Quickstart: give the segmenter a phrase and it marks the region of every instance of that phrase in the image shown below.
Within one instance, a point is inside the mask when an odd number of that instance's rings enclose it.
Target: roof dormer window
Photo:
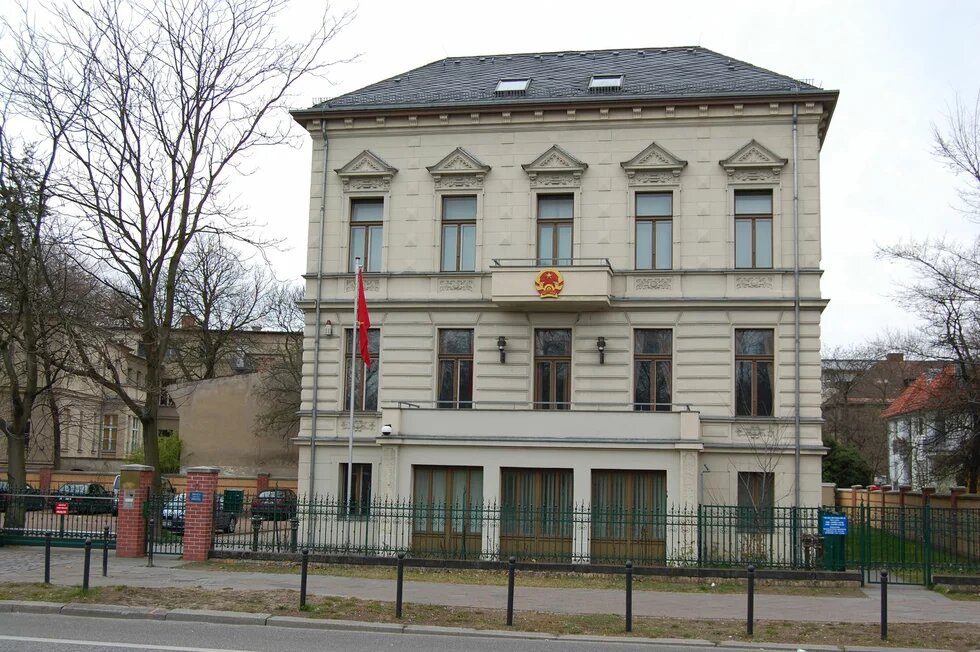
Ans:
[[[530,82],[530,78],[521,78],[519,79],[503,79],[499,81],[495,89],[495,94],[502,95],[513,95],[526,93],[528,87]]]
[[[623,81],[623,75],[595,75],[591,77],[588,88],[590,93],[612,92],[621,90]]]

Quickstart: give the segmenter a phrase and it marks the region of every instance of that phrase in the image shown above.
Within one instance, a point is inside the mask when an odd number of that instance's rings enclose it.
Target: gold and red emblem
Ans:
[[[535,288],[539,294],[540,298],[557,298],[564,286],[564,280],[562,275],[558,270],[552,269],[545,269],[538,273],[535,280]]]

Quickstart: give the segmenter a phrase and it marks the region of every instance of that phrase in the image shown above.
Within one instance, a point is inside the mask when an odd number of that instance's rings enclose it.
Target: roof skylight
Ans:
[[[514,94],[526,92],[530,82],[530,78],[522,78],[518,79],[501,79],[498,83],[495,89],[495,93],[500,94]]]
[[[610,92],[622,89],[623,75],[595,75],[591,77],[588,88],[590,92]]]

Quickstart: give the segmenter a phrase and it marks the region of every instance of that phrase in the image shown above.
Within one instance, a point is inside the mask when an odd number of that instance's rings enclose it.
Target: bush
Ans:
[[[182,443],[177,433],[164,437],[158,437],[158,443],[160,459],[160,473],[179,473],[181,464]],[[139,464],[144,464],[143,448],[138,448],[133,450],[126,458],[126,463]]]
[[[872,478],[871,469],[856,448],[843,444],[832,438],[825,438],[823,443],[830,449],[822,463],[822,476],[823,482],[833,482],[839,487],[850,487],[854,485],[860,485],[867,486],[871,484]]]

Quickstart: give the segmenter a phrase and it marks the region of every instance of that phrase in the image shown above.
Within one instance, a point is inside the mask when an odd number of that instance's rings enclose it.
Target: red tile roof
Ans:
[[[892,417],[926,410],[947,407],[956,402],[956,396],[959,392],[957,386],[955,368],[951,365],[947,365],[938,374],[923,373],[883,411],[882,417],[887,419]]]

